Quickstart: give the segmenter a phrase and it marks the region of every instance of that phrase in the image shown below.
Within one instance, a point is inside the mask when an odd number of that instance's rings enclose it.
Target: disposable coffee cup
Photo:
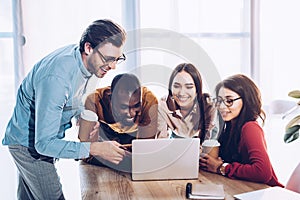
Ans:
[[[90,134],[93,130],[95,125],[98,120],[98,118],[97,114],[92,111],[88,110],[84,110],[80,115],[79,131],[80,139],[83,141],[88,141],[89,139]]]
[[[213,157],[216,158],[220,157],[219,156],[219,151],[220,143],[216,140],[211,139],[209,140],[205,140],[202,144],[202,153],[208,154]]]

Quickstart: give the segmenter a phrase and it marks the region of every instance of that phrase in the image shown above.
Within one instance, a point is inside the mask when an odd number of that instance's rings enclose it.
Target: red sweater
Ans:
[[[235,162],[227,165],[225,169],[226,173],[229,178],[238,179],[242,179],[255,182],[263,183],[267,184],[271,186],[279,186],[283,187],[282,183],[279,183],[272,166],[267,152],[266,142],[264,137],[264,133],[262,129],[256,121],[250,121],[245,124],[242,128],[241,132],[241,136],[239,146],[239,152],[241,156],[242,161],[241,163]]]

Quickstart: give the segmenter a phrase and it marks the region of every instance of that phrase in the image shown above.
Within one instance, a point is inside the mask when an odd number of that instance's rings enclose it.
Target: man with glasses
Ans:
[[[110,86],[99,88],[93,93],[88,96],[85,103],[85,108],[96,113],[100,124],[100,128],[99,135],[86,135],[82,133],[79,133],[79,137],[81,141],[100,141],[111,148],[103,148],[103,156],[91,156],[87,159],[85,161],[91,164],[103,166],[104,165],[115,169],[121,171],[131,172],[131,163],[130,148],[132,140],[138,138],[154,138],[157,130],[157,117],[158,113],[157,108],[158,101],[154,94],[146,87],[141,85],[137,77],[132,74],[125,73],[115,76]],[[124,149],[127,150],[124,155]]]
[[[18,191],[18,199],[64,199],[62,188],[54,163],[56,158],[62,158],[79,159],[86,158],[90,155],[98,156],[102,155],[103,143],[99,142],[76,142],[63,140],[65,134],[65,130],[71,127],[71,118],[79,115],[83,108],[82,101],[82,97],[86,90],[87,82],[93,74],[97,77],[102,79],[109,70],[116,68],[116,64],[126,59],[122,51],[126,36],[125,31],[117,24],[109,20],[97,20],[87,27],[81,38],[79,45],[70,45],[59,49],[48,55],[36,64],[23,81],[19,88],[16,100],[16,104],[13,115],[7,127],[3,141],[3,145],[7,145],[17,167],[19,176]],[[99,131],[95,128],[94,132]]]

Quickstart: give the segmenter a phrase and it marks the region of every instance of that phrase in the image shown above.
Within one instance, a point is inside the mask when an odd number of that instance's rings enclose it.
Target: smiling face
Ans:
[[[113,99],[112,105],[113,113],[114,111],[115,120],[125,126],[131,126],[133,125],[135,121],[137,116],[141,110],[141,97],[139,92],[133,93],[123,90],[119,90],[117,94],[117,97]]]
[[[224,121],[230,121],[238,117],[240,113],[243,106],[243,102],[242,99],[238,99],[240,95],[233,91],[229,89],[222,87],[221,87],[219,91],[218,96],[222,98],[224,100],[229,99],[231,100],[236,99],[233,103],[232,106],[229,107],[224,104],[224,102],[222,102],[217,106],[219,113],[220,111],[221,116]]]
[[[173,97],[176,102],[180,107],[180,109],[189,109],[193,107],[197,93],[196,94],[196,89],[195,84],[191,75],[188,73],[184,71],[180,71],[174,78],[172,84],[172,93]]]
[[[106,60],[112,60],[118,58],[123,55],[122,54],[122,47],[117,47],[115,46],[111,43],[107,43],[100,47],[95,47],[95,49],[92,48],[89,43],[86,43],[86,47],[85,51],[87,55],[86,56],[86,67],[89,72],[99,78],[103,78],[108,71],[116,68],[116,62],[113,62],[108,65],[105,61]],[[104,56],[105,60],[103,58]]]

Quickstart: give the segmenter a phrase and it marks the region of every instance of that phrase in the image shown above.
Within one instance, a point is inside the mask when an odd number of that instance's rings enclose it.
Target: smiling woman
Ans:
[[[257,121],[260,117],[264,122],[265,118],[265,114],[262,108],[261,96],[260,91],[254,82],[246,76],[241,74],[236,74],[225,79],[217,84],[216,89],[215,88],[217,99],[216,104],[218,112],[223,120],[220,124],[219,136],[218,140],[220,143],[219,158],[215,158],[207,154],[200,158],[200,165],[202,169],[235,179],[239,179],[267,184],[271,186],[278,186],[283,187],[283,185],[279,182],[275,173],[268,154],[266,142],[263,130]]]
[[[190,74],[184,71],[180,71],[174,78],[172,85],[172,91],[173,97],[176,102],[180,108],[181,113],[183,117],[186,117],[192,108],[194,104],[196,96],[196,87],[192,78]]]
[[[168,96],[161,99],[159,103],[159,107],[158,130],[157,137],[162,138],[166,137],[170,138],[177,137],[199,137],[202,143],[204,139],[210,137],[210,132],[214,126],[213,124],[214,110],[210,101],[209,95],[202,92],[203,85],[201,75],[195,66],[190,63],[181,63],[173,71],[169,79]]]

